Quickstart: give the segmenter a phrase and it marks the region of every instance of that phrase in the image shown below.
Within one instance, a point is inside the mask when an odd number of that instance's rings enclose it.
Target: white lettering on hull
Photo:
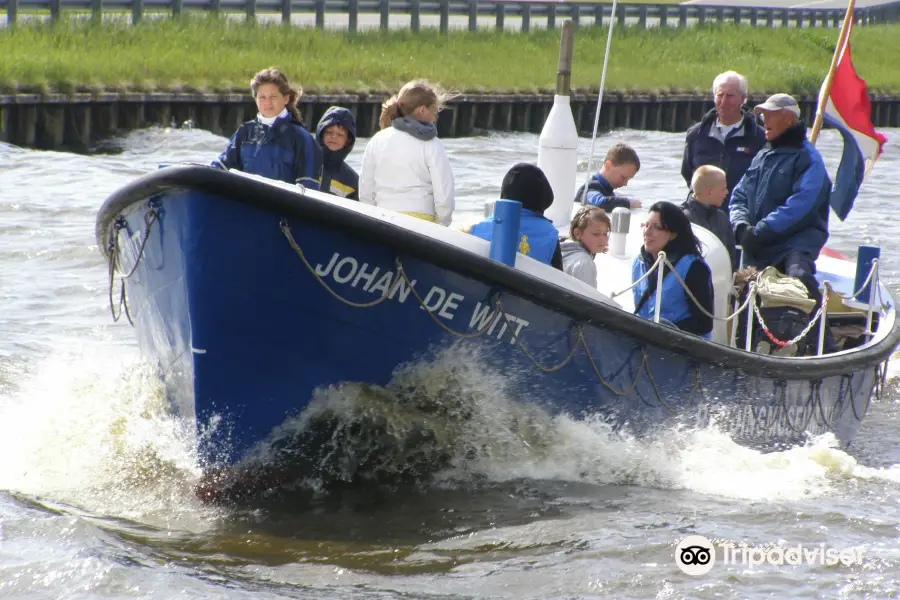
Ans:
[[[406,302],[413,290],[402,277],[398,278],[392,270],[381,271],[380,267],[370,267],[368,263],[351,256],[343,256],[335,252],[326,263],[315,264],[314,270],[317,276],[376,295],[388,294],[389,298],[402,304]],[[529,321],[509,313],[505,315],[488,304],[476,302],[468,322],[469,330],[485,331],[484,335],[514,343],[524,328],[530,325]],[[459,310],[465,303],[465,295],[433,285],[422,297],[421,308],[446,321],[454,321]],[[417,280],[409,280],[414,289]]]

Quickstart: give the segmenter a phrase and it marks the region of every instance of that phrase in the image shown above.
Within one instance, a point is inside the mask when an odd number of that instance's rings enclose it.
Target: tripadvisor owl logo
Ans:
[[[675,560],[678,567],[687,575],[695,576],[707,574],[715,564],[716,560],[714,545],[704,536],[692,535],[682,539],[675,548]]]
[[[752,568],[763,565],[810,565],[829,566],[844,565],[849,567],[863,565],[864,548],[838,548],[828,547],[823,543],[813,545],[795,544],[791,545],[779,544],[762,544],[752,545],[744,543],[719,542],[719,552],[707,537],[692,535],[681,540],[676,547],[675,560],[678,567],[687,575],[696,576],[708,574],[717,562],[726,568],[732,565],[742,565]]]

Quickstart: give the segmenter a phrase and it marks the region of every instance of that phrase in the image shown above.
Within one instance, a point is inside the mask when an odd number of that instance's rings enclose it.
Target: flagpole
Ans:
[[[832,86],[837,65],[847,41],[853,21],[855,4],[855,0],[849,0],[848,7],[843,22],[839,37],[824,84],[823,88],[818,99],[817,110],[815,120],[809,138],[810,143],[814,145],[823,124],[824,114]]]

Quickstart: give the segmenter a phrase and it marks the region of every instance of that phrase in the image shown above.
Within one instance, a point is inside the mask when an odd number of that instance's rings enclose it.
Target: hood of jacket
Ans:
[[[518,163],[507,172],[502,181],[500,195],[500,199],[515,200],[521,202],[524,209],[530,210],[540,215],[553,204],[554,196],[552,188],[544,172],[538,166],[528,163]]]
[[[575,257],[581,255],[588,260],[593,260],[590,254],[580,242],[566,239],[560,241],[560,246],[563,259]]]
[[[318,123],[316,130],[316,138],[322,150],[325,165],[330,167],[338,165],[343,162],[352,150],[355,144],[357,131],[355,120],[351,111],[345,107],[332,106],[325,113]],[[343,149],[336,151],[332,151],[327,148],[323,141],[323,134],[325,129],[332,125],[342,125],[348,132],[348,141]]]

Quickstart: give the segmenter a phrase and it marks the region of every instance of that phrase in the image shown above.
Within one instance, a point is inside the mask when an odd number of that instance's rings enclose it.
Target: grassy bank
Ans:
[[[350,35],[343,32],[243,24],[225,19],[193,17],[180,20],[148,19],[138,26],[111,23],[95,26],[70,20],[55,24],[20,25],[12,29],[0,29],[0,86],[1,91],[145,90],[200,91],[245,90],[250,76],[262,67],[278,65],[309,92],[393,90],[410,78],[427,77],[457,91],[514,91],[527,92],[553,89],[559,32],[542,30],[530,33],[454,32],[442,37],[433,29],[416,34],[406,31],[374,31]],[[817,92],[828,66],[838,31],[831,29],[769,29],[745,26],[721,25],[700,27],[655,29],[620,28],[615,34],[606,82],[609,91],[707,92],[715,74],[730,68],[748,75],[752,91]],[[900,93],[900,71],[895,67],[900,25],[855,28],[852,39],[854,64],[873,92]],[[576,33],[572,86],[576,88],[598,88],[607,29],[581,28]]]

